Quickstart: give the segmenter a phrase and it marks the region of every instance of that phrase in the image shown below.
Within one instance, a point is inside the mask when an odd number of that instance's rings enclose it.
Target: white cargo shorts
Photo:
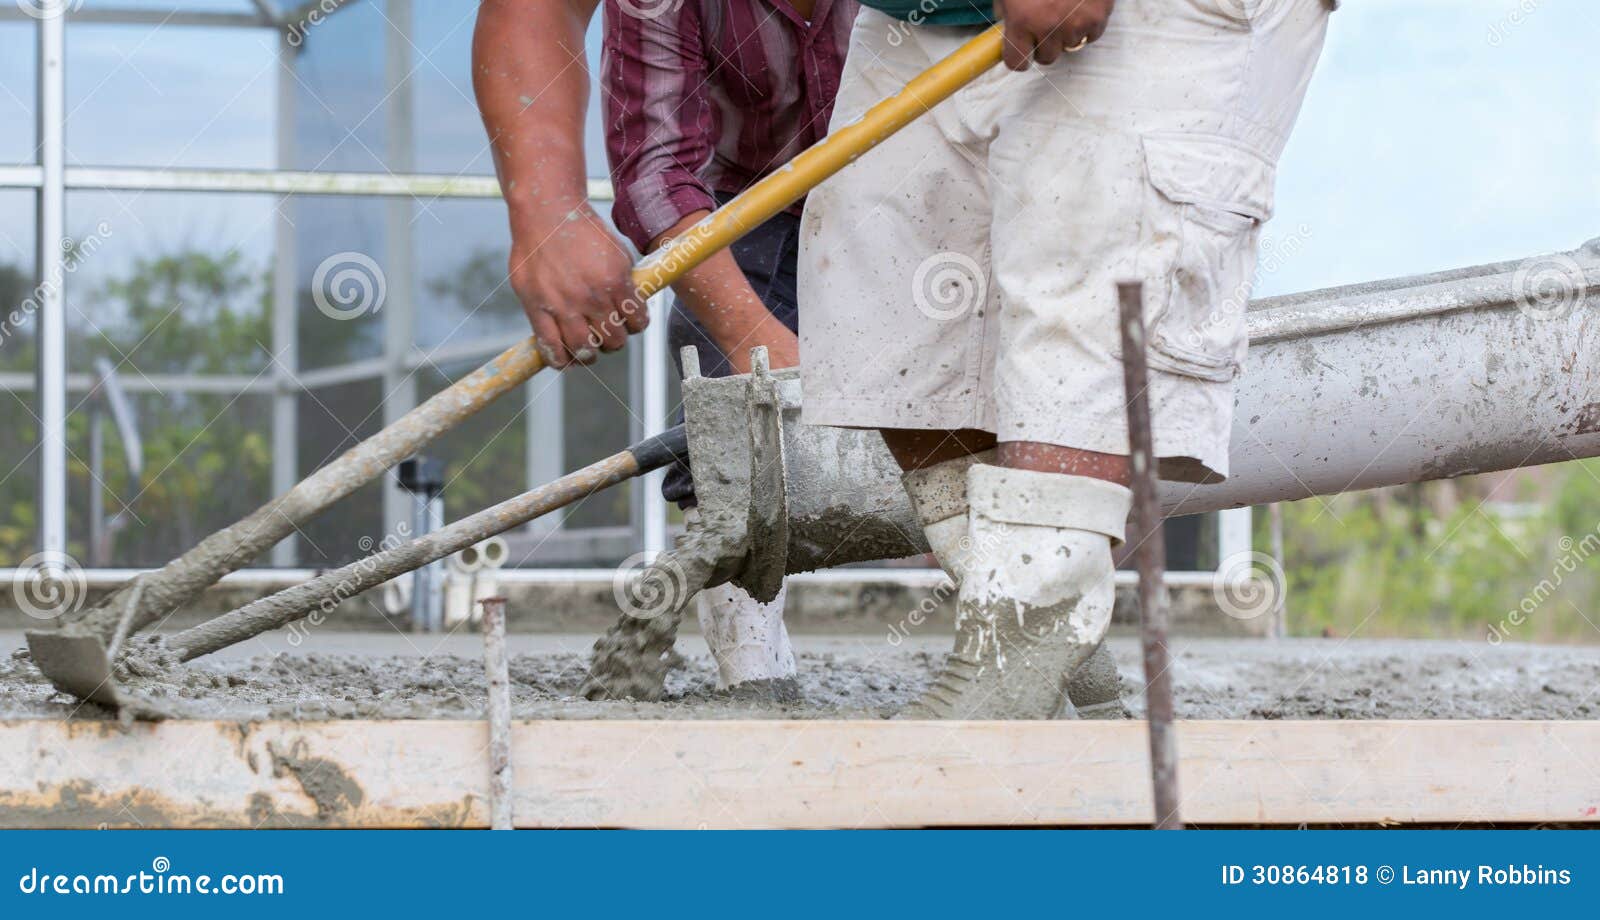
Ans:
[[[1115,284],[1118,280],[1144,279],[1155,440],[1164,478],[1210,483],[1227,476],[1234,380],[1246,350],[1244,324],[1260,224],[1271,216],[1275,168],[1320,52],[1329,14],[1323,0],[1120,0],[1101,40],[1048,66],[1017,73],[995,68],[812,192],[803,219],[799,270],[800,326],[805,422],[848,427],[987,430],[1003,441],[1031,441],[1114,454],[1128,454]],[[976,34],[977,28],[910,25],[865,8],[856,21],[832,125],[838,129]]]

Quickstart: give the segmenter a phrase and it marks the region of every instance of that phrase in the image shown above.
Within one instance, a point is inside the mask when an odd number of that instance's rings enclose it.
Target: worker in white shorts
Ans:
[[[813,192],[804,215],[799,266],[801,361],[807,423],[880,429],[905,474],[904,482],[937,558],[960,585],[956,645],[932,687],[903,714],[923,718],[1070,718],[1064,683],[1102,642],[1114,604],[1112,546],[1122,541],[1129,505],[1126,426],[1115,287],[1118,280],[1143,279],[1151,365],[1150,398],[1162,478],[1213,483],[1227,476],[1234,380],[1246,349],[1244,322],[1260,224],[1271,216],[1275,170],[1321,49],[1331,4],[1325,0],[1116,0],[1049,0],[1007,0],[994,4],[1006,25],[1006,68],[991,71]],[[974,35],[991,17],[967,0],[863,0],[832,121],[835,131]]]

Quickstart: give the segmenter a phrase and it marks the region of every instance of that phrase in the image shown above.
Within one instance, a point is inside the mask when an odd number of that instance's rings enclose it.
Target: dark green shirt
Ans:
[[[871,7],[900,20],[921,24],[953,26],[966,25],[988,25],[997,21],[993,15],[992,3],[987,3],[980,0],[859,0],[863,5]],[[1341,0],[1323,0],[1325,7],[1331,10],[1337,10]]]
[[[948,26],[971,25],[988,25],[995,22],[992,3],[984,0],[860,0],[863,5],[871,7],[900,20],[921,24]]]

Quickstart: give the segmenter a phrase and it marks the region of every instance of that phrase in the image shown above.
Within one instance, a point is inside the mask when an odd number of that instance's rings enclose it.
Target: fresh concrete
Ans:
[[[1177,714],[1184,719],[1594,719],[1600,715],[1600,648],[1405,640],[1240,640],[1174,639]],[[182,667],[183,677],[163,700],[182,715],[210,719],[482,718],[485,706],[481,639],[469,630],[443,636],[337,632],[325,629],[297,635],[279,631]],[[914,698],[931,678],[951,642],[945,630],[925,627],[893,645],[882,636],[795,636],[803,701],[794,705],[729,700],[715,692],[715,670],[698,635],[679,638],[685,666],[671,671],[664,702],[588,701],[575,695],[585,675],[593,635],[511,635],[513,711],[515,718],[640,719],[817,718],[884,718]],[[21,645],[20,632],[0,632],[0,718],[106,718],[105,711],[54,692],[30,665],[10,654]],[[1110,641],[1122,673],[1124,702],[1135,715],[1142,708],[1137,647],[1132,637],[1117,636]]]

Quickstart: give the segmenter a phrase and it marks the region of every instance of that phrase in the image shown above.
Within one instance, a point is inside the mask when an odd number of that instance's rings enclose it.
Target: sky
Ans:
[[[1600,235],[1600,72],[1594,65],[1600,6],[1592,0],[1347,0],[1332,18],[1329,40],[1295,133],[1280,165],[1276,217],[1265,232],[1259,294],[1280,293],[1502,260],[1573,247]],[[263,168],[274,162],[274,37],[269,31],[74,25],[68,32],[69,163]],[[299,125],[308,140],[300,168],[370,169],[385,167],[382,116],[363,118],[381,92],[374,12],[361,0],[308,35]],[[451,173],[490,172],[468,83],[467,56],[473,5],[459,0],[417,0],[418,46],[413,62],[420,116],[418,170]],[[129,259],[200,241],[231,246],[264,261],[271,245],[271,200],[261,197],[84,193],[69,211],[69,230],[80,233],[109,207],[137,230],[118,239],[100,267],[113,272]],[[27,161],[33,148],[33,41],[29,25],[0,22],[0,163]],[[445,266],[475,247],[504,245],[504,226],[489,207],[455,218],[421,213],[419,263]],[[31,260],[30,195],[0,190],[0,260]],[[84,0],[91,6],[165,6],[160,0]],[[247,9],[245,0],[208,0],[194,8]],[[597,119],[591,119],[590,155],[599,152]],[[362,229],[333,227],[331,236],[361,237]],[[597,156],[590,172],[604,172]]]
[[[1281,293],[1512,259],[1577,246],[1600,235],[1600,69],[1595,66],[1596,41],[1600,39],[1600,4],[1585,0],[1346,0],[1332,19],[1329,40],[1294,135],[1280,164],[1276,216],[1266,233],[1281,240],[1298,233],[1306,238],[1276,274],[1259,279],[1258,293]]]

